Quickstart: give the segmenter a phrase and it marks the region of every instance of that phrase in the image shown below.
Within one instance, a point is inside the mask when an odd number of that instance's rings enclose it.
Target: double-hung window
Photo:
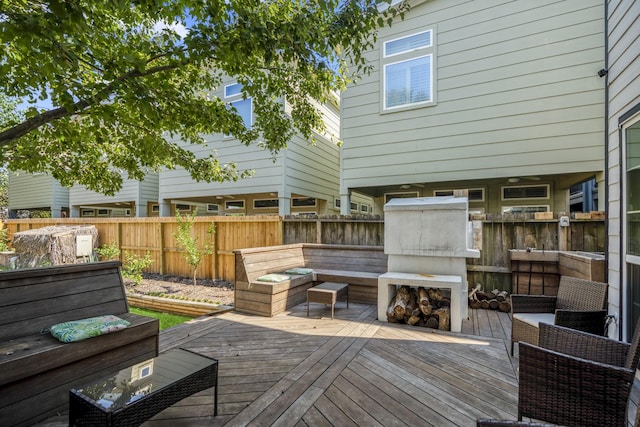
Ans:
[[[434,54],[433,31],[432,29],[390,40],[384,42],[382,47],[383,75],[383,109],[387,111],[404,107],[422,106],[434,103],[433,73],[434,65]]]
[[[252,101],[250,97],[243,99],[243,86],[239,83],[234,83],[225,86],[224,93],[225,101],[235,108],[242,119],[244,124],[247,129],[251,128],[253,123],[252,118]]]

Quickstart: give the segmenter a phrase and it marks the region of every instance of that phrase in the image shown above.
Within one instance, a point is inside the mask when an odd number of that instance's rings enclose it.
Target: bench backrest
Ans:
[[[37,333],[59,322],[74,320],[108,314],[118,315],[129,312],[124,286],[120,272],[120,262],[105,262],[67,265],[0,272],[0,342],[23,336]]]
[[[321,269],[355,271],[359,271],[377,273],[383,273],[387,272],[387,265],[388,257],[384,252],[384,246],[367,246],[345,245],[317,244],[308,244],[303,244],[303,249],[305,264],[307,268]]]
[[[254,248],[235,250],[235,280],[241,282],[250,282],[254,281],[259,277],[266,274],[282,272],[290,268],[301,267],[305,267],[302,244],[285,245]]]

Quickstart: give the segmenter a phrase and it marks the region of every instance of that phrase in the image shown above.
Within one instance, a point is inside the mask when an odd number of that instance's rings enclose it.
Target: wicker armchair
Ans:
[[[511,347],[511,355],[513,356],[515,342],[526,342],[534,345],[538,345],[538,323],[547,323],[559,325],[603,336],[605,331],[606,312],[605,307],[607,299],[608,285],[604,283],[567,276],[561,276],[557,296],[529,295],[515,294],[511,296],[512,316]]]
[[[568,426],[625,426],[627,422],[627,407],[640,355],[640,320],[636,326],[634,337],[630,344],[568,328],[545,324],[540,324],[539,347],[524,343],[519,343],[519,380],[518,419],[527,418]]]
[[[534,422],[520,421],[507,420],[485,419],[478,419],[476,423],[476,427],[550,427],[555,426],[550,424],[543,424]]]

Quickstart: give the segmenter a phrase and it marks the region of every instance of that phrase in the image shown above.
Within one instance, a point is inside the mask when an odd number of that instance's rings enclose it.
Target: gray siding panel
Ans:
[[[54,185],[56,182],[51,176],[44,174],[36,174],[18,173],[10,172],[9,176],[8,191],[9,195],[8,206],[9,209],[25,209],[41,207],[52,207],[54,200]]]
[[[433,1],[421,3],[408,12],[407,19],[380,33],[379,41],[433,27],[436,53],[434,73],[437,103],[433,106],[381,113],[380,50],[371,51],[367,56],[376,71],[343,93],[343,177],[346,188],[398,183],[493,178],[515,175],[600,171],[604,169],[602,154],[604,135],[604,79],[597,77],[597,71],[604,66],[604,30],[603,7],[600,1],[572,1],[507,2],[495,0],[478,2],[452,1]]]

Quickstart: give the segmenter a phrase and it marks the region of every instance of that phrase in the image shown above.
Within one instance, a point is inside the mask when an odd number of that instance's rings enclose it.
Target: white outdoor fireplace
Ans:
[[[378,320],[387,321],[386,310],[390,303],[397,287],[402,285],[415,287],[436,288],[449,291],[451,299],[451,331],[460,333],[463,319],[468,317],[466,258],[480,258],[480,251],[470,248],[471,230],[468,218],[468,199],[464,197],[426,197],[422,198],[393,199],[384,206],[385,218],[385,236],[384,251],[388,256],[388,272],[381,275],[378,280]]]

